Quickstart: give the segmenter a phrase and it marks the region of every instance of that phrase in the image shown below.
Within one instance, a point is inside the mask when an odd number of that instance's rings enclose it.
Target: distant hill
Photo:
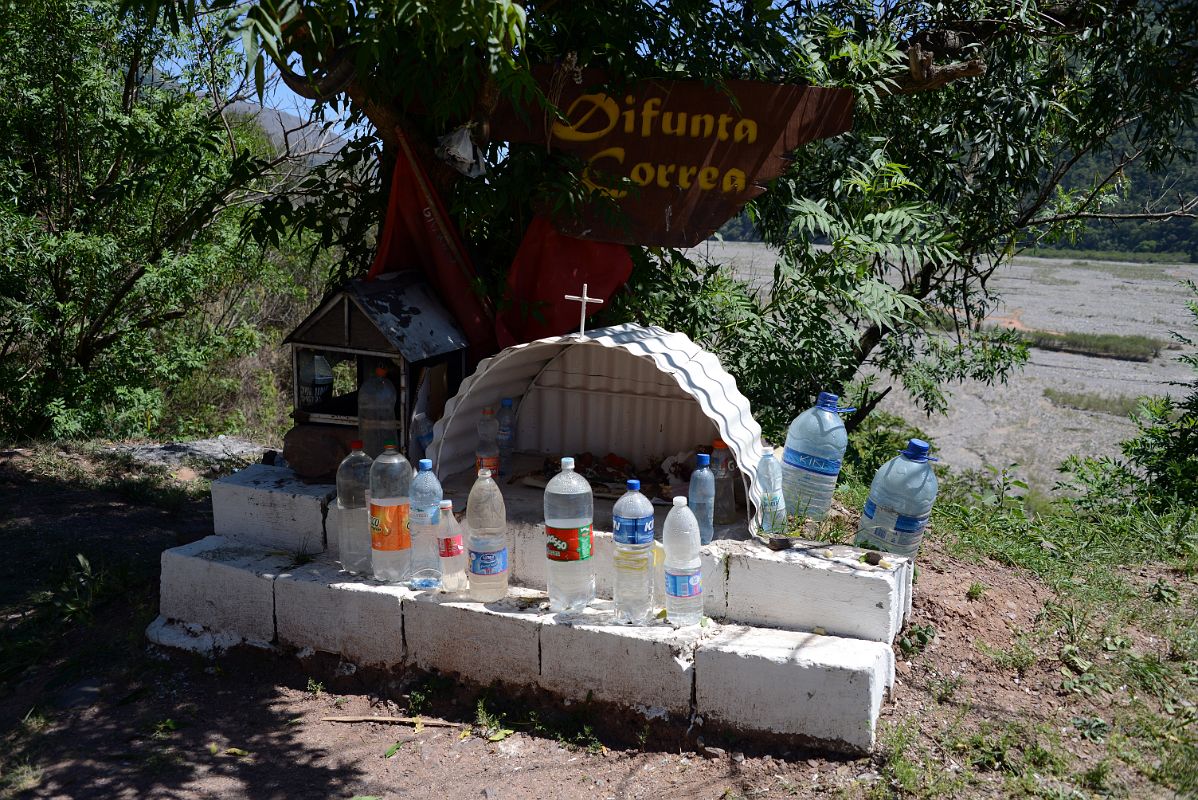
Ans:
[[[346,143],[345,139],[324,128],[323,124],[315,122],[307,124],[305,119],[288,112],[242,101],[230,105],[228,109],[232,114],[243,115],[254,119],[276,147],[282,148],[289,136],[292,149],[300,150],[311,149],[315,151],[307,160],[312,167],[329,161]]]

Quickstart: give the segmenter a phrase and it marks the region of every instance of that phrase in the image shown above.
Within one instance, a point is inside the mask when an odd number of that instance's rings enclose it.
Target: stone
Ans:
[[[314,554],[326,550],[326,518],[330,503],[335,500],[335,486],[327,484],[306,484],[289,468],[256,464],[212,483],[213,531],[219,535],[265,548],[300,554]]]
[[[299,477],[333,483],[339,463],[351,452],[350,443],[360,437],[357,426],[332,425],[309,423],[299,423],[284,435],[283,457],[287,464]]]

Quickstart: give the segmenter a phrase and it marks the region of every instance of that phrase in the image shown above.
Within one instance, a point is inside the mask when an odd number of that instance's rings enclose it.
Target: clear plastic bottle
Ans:
[[[875,475],[860,521],[855,544],[914,558],[918,551],[938,490],[938,483],[930,462],[938,460],[929,456],[929,444],[919,439],[911,439],[899,455],[881,467]]]
[[[796,417],[789,427],[783,459],[783,490],[788,515],[823,521],[830,507],[835,486],[847,445],[847,433],[839,414],[856,410],[851,408],[838,408],[839,396],[821,391],[816,405]]]
[[[711,456],[711,467],[715,481],[715,494],[713,520],[715,524],[729,524],[736,521],[734,479],[737,471],[731,452],[723,440],[717,438],[713,443],[713,450]]]
[[[707,454],[699,453],[696,457],[696,468],[692,473],[688,489],[688,501],[690,511],[697,519],[701,536],[701,543],[705,545],[712,541],[714,534],[715,478],[709,466],[711,457]]]
[[[337,523],[339,558],[344,570],[355,575],[370,575],[372,571],[370,512],[368,502],[372,460],[363,450],[363,442],[356,440],[351,442],[351,452],[339,465],[336,476],[337,498]]]
[[[434,425],[424,412],[417,412],[412,417],[410,433],[409,456],[414,462],[426,457],[428,449],[432,442],[433,438]]]
[[[301,351],[299,359],[299,369],[298,384],[301,407],[308,408],[317,405],[330,397],[332,393],[334,378],[332,369],[325,357],[310,351]]]
[[[364,381],[359,391],[358,403],[359,425],[359,438],[363,441],[365,452],[373,458],[378,458],[386,442],[398,442],[395,409],[397,396],[394,386],[386,377],[386,367],[377,367],[374,376]]]
[[[678,627],[697,624],[701,621],[703,609],[702,582],[699,533],[699,524],[694,514],[687,506],[686,498],[680,496],[673,498],[673,506],[666,518],[664,525],[663,542],[665,551],[665,604],[669,622]]]
[[[561,460],[561,471],[548,482],[544,492],[547,567],[546,576],[550,610],[556,612],[581,610],[595,597],[595,576],[592,558],[593,526],[593,495],[589,482],[574,470],[574,458],[564,456]]]
[[[396,583],[408,580],[411,564],[410,505],[411,466],[404,456],[397,451],[394,441],[387,441],[381,455],[375,459],[370,471],[370,527],[372,539],[372,570],[375,578],[382,581]]]
[[[444,498],[439,505],[440,520],[437,532],[437,542],[442,574],[441,583],[443,591],[451,593],[463,593],[468,590],[467,561],[461,528],[453,512],[453,502]]]
[[[494,477],[498,477],[500,465],[499,450],[497,439],[498,433],[498,424],[492,407],[488,406],[483,409],[481,417],[477,425],[478,441],[476,452],[476,473],[480,473],[482,469],[488,469]]]
[[[651,501],[640,491],[640,480],[627,480],[627,491],[613,506],[614,565],[615,575],[613,594],[617,621],[643,625],[652,611],[654,566],[654,511]]]
[[[469,592],[472,599],[482,602],[492,602],[502,599],[507,593],[509,576],[508,547],[506,532],[506,507],[501,493],[489,469],[481,469],[469,495],[466,516],[468,531],[467,551]]]
[[[411,484],[411,524],[412,554],[410,586],[414,589],[437,589],[441,582],[441,563],[437,539],[440,519],[440,504],[443,497],[442,487],[432,470],[432,462],[428,459],[421,459],[418,464],[418,471]]]
[[[787,517],[784,497],[782,490],[782,471],[780,462],[775,458],[772,451],[768,447],[758,463],[757,475],[761,491],[760,506],[761,516],[760,529],[762,534],[770,539],[785,538],[787,529]]]
[[[499,451],[499,467],[501,476],[509,476],[512,471],[512,459],[516,434],[515,412],[512,398],[502,398],[499,411],[496,415],[497,429],[497,444]]]

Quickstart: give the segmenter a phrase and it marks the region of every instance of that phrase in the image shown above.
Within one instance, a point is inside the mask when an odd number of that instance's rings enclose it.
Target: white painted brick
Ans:
[[[833,748],[864,751],[873,748],[876,724],[885,693],[894,681],[894,657],[886,644],[830,636],[740,627],[725,627],[716,638],[699,643],[695,656],[697,714],[735,728],[809,737]]]
[[[327,484],[305,484],[288,468],[256,464],[212,483],[214,533],[244,542],[294,553],[314,554],[325,550],[325,514],[330,500],[335,497],[335,487]]]
[[[391,666],[404,662],[402,599],[414,596],[409,589],[348,575],[330,560],[323,558],[281,574],[275,582],[275,611],[279,643],[339,654],[356,665]]]
[[[404,627],[408,660],[421,669],[455,673],[483,685],[499,680],[514,685],[536,685],[539,677],[539,630],[545,617],[538,608],[545,599],[543,594],[513,587],[505,600],[486,604],[423,593],[403,600]]]
[[[291,559],[284,554],[272,553],[218,536],[210,536],[196,542],[164,551],[161,558],[160,614],[167,619],[199,624],[210,631],[236,633],[248,640],[270,643],[275,637],[273,585],[274,578],[287,567]]]

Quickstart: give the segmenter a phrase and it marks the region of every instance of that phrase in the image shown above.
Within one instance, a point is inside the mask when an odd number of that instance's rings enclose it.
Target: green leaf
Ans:
[[[384,758],[389,759],[396,755],[404,744],[402,741],[397,741],[386,750],[384,754]]]

